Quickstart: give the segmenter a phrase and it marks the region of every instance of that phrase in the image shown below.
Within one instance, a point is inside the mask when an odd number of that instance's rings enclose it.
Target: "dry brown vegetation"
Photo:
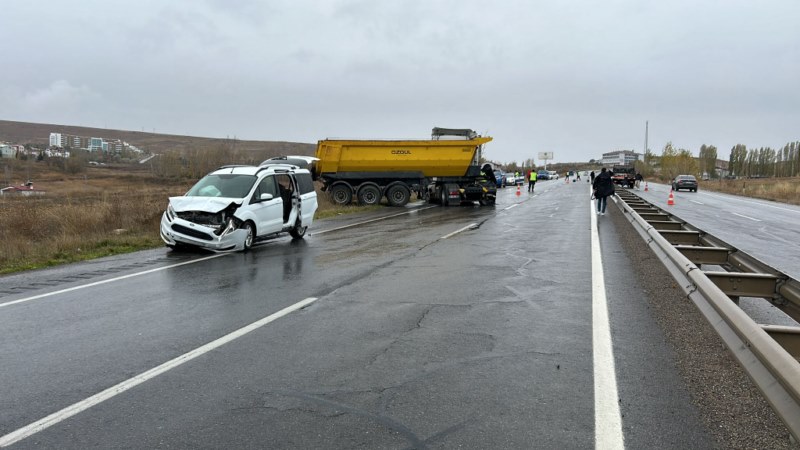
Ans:
[[[44,195],[25,197],[5,195],[0,197],[0,273],[10,272],[86,259],[156,246],[160,244],[158,233],[158,223],[169,196],[182,194],[191,183],[183,182],[165,183],[143,170],[127,170],[121,167],[91,167],[78,177],[51,170],[44,162],[16,161],[14,165],[4,160],[8,172],[25,176],[12,178],[21,182],[31,178],[36,189],[45,191]]]
[[[793,177],[791,178],[767,178],[751,179],[719,180],[701,181],[700,189],[704,189],[732,194],[798,205],[800,205],[800,177]]]

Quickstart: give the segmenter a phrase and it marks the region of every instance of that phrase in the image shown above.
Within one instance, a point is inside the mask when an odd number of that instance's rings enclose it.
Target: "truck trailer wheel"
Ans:
[[[371,184],[367,184],[360,187],[357,194],[358,200],[360,204],[365,205],[372,205],[380,203],[381,196],[380,189],[375,185]]]
[[[401,184],[396,184],[387,189],[387,198],[390,205],[398,207],[406,205],[409,202],[411,193],[409,189],[405,186]]]
[[[349,204],[352,200],[353,195],[352,190],[348,185],[344,184],[337,184],[332,186],[330,190],[330,195],[333,202],[339,205],[345,205]]]

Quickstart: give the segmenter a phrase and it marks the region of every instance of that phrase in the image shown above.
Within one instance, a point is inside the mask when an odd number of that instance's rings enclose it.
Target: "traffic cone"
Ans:
[[[520,196],[521,194],[520,186],[518,184],[517,187],[516,196]]]
[[[647,192],[648,190],[648,185],[646,181],[644,191]]]
[[[667,203],[667,205],[672,206],[675,204],[674,199],[674,197],[672,189],[671,188],[669,195]]]

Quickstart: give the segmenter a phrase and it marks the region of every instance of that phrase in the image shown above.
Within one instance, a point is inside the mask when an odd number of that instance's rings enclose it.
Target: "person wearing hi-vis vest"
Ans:
[[[528,192],[531,193],[534,191],[534,186],[537,180],[537,173],[535,170],[531,170],[530,173],[529,177]]]

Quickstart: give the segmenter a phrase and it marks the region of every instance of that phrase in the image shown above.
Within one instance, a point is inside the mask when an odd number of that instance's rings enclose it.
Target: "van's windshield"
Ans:
[[[187,192],[186,196],[211,197],[244,198],[248,194],[256,180],[256,176],[252,175],[234,174],[223,174],[219,175],[208,175],[199,181]]]

